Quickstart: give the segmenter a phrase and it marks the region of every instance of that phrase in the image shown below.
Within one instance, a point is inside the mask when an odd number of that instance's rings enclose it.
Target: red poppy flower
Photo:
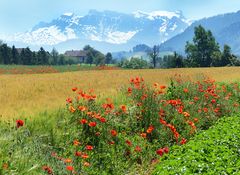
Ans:
[[[116,143],[113,141],[109,141],[110,146],[111,145],[114,145]]]
[[[72,99],[71,98],[67,98],[66,101],[68,103],[72,103]]]
[[[126,140],[126,144],[130,146],[132,146],[132,142],[128,140]]]
[[[82,124],[87,124],[89,122],[85,119],[81,119],[80,122]]]
[[[194,118],[194,122],[198,123],[196,122],[198,122],[198,118]]]
[[[116,135],[117,137],[117,132],[118,131],[114,130],[109,131],[111,132],[111,135],[115,137]]]
[[[81,143],[77,140],[74,140],[73,143],[73,145],[77,146]]]
[[[89,158],[88,154],[84,153],[80,156],[84,159],[85,159]]]
[[[160,89],[165,89],[167,87],[164,85],[162,85],[161,84]]]
[[[77,151],[75,152],[75,156],[79,157],[83,154],[81,152]]]
[[[74,170],[73,166],[66,166],[66,169],[69,171],[73,171]]]
[[[20,120],[16,120],[16,122],[17,128],[22,127],[24,125],[24,121],[19,119]]]
[[[77,87],[73,87],[72,90],[74,93],[77,89]]]
[[[63,161],[66,163],[71,163],[72,161],[72,160],[68,158]]]
[[[99,120],[101,121],[99,122],[105,123],[106,121],[107,120],[103,117],[102,116]]]
[[[53,173],[52,169],[48,166],[44,166],[41,168],[49,174],[53,174]]]
[[[141,146],[136,146],[135,149],[136,152],[141,152],[143,150],[139,147]]]
[[[93,146],[89,145],[86,145],[85,149],[86,147],[86,150],[90,151],[93,150]]]
[[[212,104],[216,103],[216,101],[217,100],[213,99],[211,101]]]
[[[148,134],[144,133],[139,134],[142,136],[140,137],[146,138],[148,136],[146,135]]]
[[[167,147],[163,148],[164,153],[167,153],[165,154],[169,153],[169,149],[170,148]]]
[[[164,152],[164,150],[163,149],[159,149],[156,151],[156,155],[157,154],[161,156],[163,156]]]
[[[88,109],[84,106],[79,106],[78,109],[82,112],[86,111]]]
[[[182,145],[186,144],[187,140],[188,139],[182,138],[181,142],[179,143]]]
[[[125,105],[121,105],[120,107],[123,112],[126,113],[127,111],[127,107]]]
[[[128,91],[128,93],[131,94],[132,92],[132,90],[129,86]]]
[[[73,106],[70,106],[69,109],[70,112],[74,113],[76,110]]]
[[[147,130],[147,131],[148,134],[153,133],[151,132],[155,129],[154,128],[151,124]]]
[[[95,122],[90,122],[89,125],[90,127],[94,127],[98,124]]]

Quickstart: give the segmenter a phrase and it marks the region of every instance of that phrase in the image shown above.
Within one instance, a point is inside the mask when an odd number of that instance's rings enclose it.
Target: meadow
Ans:
[[[225,67],[223,68],[196,68],[178,69],[134,70],[91,70],[68,72],[36,74],[0,74],[0,116],[5,119],[12,118],[16,118],[20,116],[28,116],[36,114],[40,112],[48,111],[52,111],[65,105],[65,98],[71,94],[69,87],[73,87],[76,86],[83,89],[94,89],[99,98],[112,97],[117,96],[120,89],[128,83],[128,79],[131,77],[141,76],[145,78],[147,82],[151,84],[155,82],[158,82],[162,84],[167,84],[170,82],[170,78],[177,74],[181,74],[191,80],[197,80],[205,76],[209,76],[219,82],[223,82],[240,81],[240,67]],[[73,68],[69,68],[72,70],[76,68],[74,65]],[[66,70],[67,68],[63,67],[62,69]]]
[[[128,174],[169,174],[173,173],[184,174],[207,174],[211,171],[218,174],[238,173],[239,136],[236,129],[239,125],[238,118],[240,111],[240,69],[236,67],[219,68],[170,69],[144,70],[100,70],[54,73],[18,75],[0,75],[1,83],[0,91],[1,97],[1,109],[2,117],[0,124],[0,174],[53,174],[111,174],[115,175]],[[226,160],[230,162],[227,166],[223,164]],[[182,166],[177,165],[180,159]],[[204,141],[208,146],[202,145]],[[217,163],[213,168],[212,163]]]

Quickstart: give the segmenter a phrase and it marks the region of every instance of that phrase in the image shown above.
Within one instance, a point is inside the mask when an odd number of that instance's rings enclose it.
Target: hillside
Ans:
[[[214,35],[221,46],[225,45],[223,44],[229,44],[232,49],[233,53],[238,54],[240,54],[240,11],[239,11],[235,13],[230,13],[221,15],[213,16],[215,17],[206,18],[196,21],[189,26],[184,32],[170,39],[162,44],[161,47],[162,50],[174,50],[180,52],[180,53],[184,53],[184,52],[186,41],[192,41],[192,40],[194,33],[194,27],[201,25],[205,28],[212,31],[213,35]]]

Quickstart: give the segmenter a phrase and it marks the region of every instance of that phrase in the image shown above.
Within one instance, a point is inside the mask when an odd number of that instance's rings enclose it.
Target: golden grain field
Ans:
[[[198,68],[168,69],[146,70],[128,70],[94,71],[87,71],[71,72],[47,74],[17,75],[0,75],[0,116],[5,119],[15,118],[24,115],[25,117],[30,116],[39,112],[47,110],[48,111],[55,110],[56,108],[64,106],[66,97],[72,94],[71,88],[76,86],[86,90],[91,88],[95,90],[96,94],[100,94],[107,97],[116,95],[118,90],[127,83],[130,77],[141,76],[148,82],[151,83],[157,82],[166,85],[174,74],[181,74],[193,80],[199,79],[203,75],[209,76],[218,81],[230,82],[235,81],[240,81],[240,67],[226,67],[224,68]]]

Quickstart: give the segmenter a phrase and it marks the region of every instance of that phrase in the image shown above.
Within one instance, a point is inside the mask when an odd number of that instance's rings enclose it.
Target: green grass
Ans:
[[[81,70],[92,70],[96,69],[96,66],[94,65],[91,66],[87,64],[83,64],[79,65],[58,65],[48,66],[30,65],[0,65],[0,69],[3,74],[11,74],[28,73],[38,73],[41,71],[43,71],[47,73],[62,72],[83,71]]]
[[[15,174],[22,175],[27,174],[32,175],[39,174],[43,174],[42,167],[45,164],[50,163],[51,152],[55,147],[53,146],[60,142],[64,142],[64,135],[66,134],[64,131],[64,126],[60,123],[64,121],[66,113],[62,110],[51,113],[52,114],[45,112],[40,114],[33,119],[29,118],[23,120],[25,121],[24,125],[21,129],[17,129],[16,126],[15,121],[3,122],[0,121],[0,133],[1,131],[0,140],[0,175],[4,174]],[[7,169],[2,168],[4,164],[8,165]],[[59,125],[62,127],[55,127]]]
[[[240,174],[240,134],[239,130],[240,126],[240,119],[239,115],[234,117],[226,117],[219,120],[216,125],[215,125],[208,130],[204,131],[197,135],[189,142],[183,146],[175,146],[171,148],[170,154],[163,157],[160,162],[155,171],[154,175],[172,175],[179,174],[177,175],[186,174],[210,174],[208,175],[227,174],[231,175],[234,174]]]

